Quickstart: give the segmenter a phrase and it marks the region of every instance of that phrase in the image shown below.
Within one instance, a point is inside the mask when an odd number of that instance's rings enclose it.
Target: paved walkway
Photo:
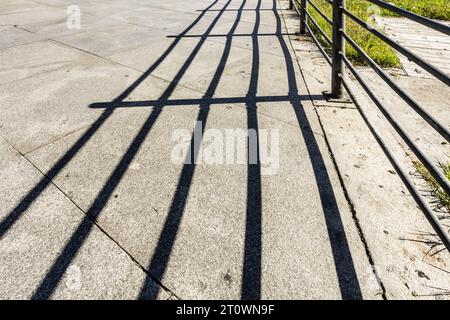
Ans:
[[[428,61],[441,70],[446,73],[450,73],[450,38],[444,34],[410,20],[402,18],[391,18],[381,17],[378,22],[392,38],[405,47]],[[433,76],[402,55],[399,55],[403,68],[408,76],[412,76],[426,78],[434,78]],[[439,21],[442,23],[449,25],[448,21]]]
[[[277,0],[140,0],[78,1],[81,11],[81,29],[67,29],[67,0],[2,0],[0,7],[1,25],[0,116],[0,298],[256,298],[380,298],[378,287],[329,154],[317,116],[291,48]],[[191,143],[194,127],[200,123],[203,131],[224,134],[226,129],[253,129],[280,138],[270,149],[279,151],[273,175],[262,160],[249,164],[173,163],[174,133],[184,128],[188,135],[181,141],[199,157],[199,144]],[[266,150],[267,142],[260,135],[258,150]]]

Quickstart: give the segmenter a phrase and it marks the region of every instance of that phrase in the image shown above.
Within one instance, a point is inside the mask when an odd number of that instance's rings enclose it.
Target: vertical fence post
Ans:
[[[300,28],[299,33],[301,34],[305,34],[306,32],[307,14],[306,16],[307,4],[307,0],[301,0],[300,7]]]
[[[337,99],[342,98],[342,80],[343,68],[344,68],[342,56],[345,54],[345,44],[343,36],[343,32],[345,31],[345,17],[342,8],[345,8],[345,0],[333,0],[333,20],[332,43],[333,43],[332,50],[332,80],[331,97]]]
[[[289,10],[292,10],[293,8],[293,1],[295,0],[289,0]]]

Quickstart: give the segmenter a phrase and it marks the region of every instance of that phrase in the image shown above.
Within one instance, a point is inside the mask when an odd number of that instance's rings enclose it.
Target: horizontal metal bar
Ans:
[[[312,31],[308,25],[308,24],[305,25],[313,40],[316,44],[326,60],[331,67],[332,63],[331,59],[327,54],[323,47],[321,46],[319,41]]]
[[[364,59],[372,68],[397,94],[433,127],[435,129],[440,133],[443,138],[450,142],[450,131],[434,117],[426,111],[407,93],[401,88],[390,78],[388,74],[379,67],[376,62],[367,55],[350,36],[344,32],[343,35],[347,41]]]
[[[413,140],[405,131],[386,108],[382,104],[365,82],[352,64],[343,54],[342,56],[343,60],[346,65],[376,105],[396,131],[402,138],[408,146],[427,169],[444,191],[445,192],[450,195],[450,183],[443,173],[439,171],[430,159],[424,154]]]
[[[307,0],[308,3],[314,8],[316,12],[320,14],[322,17],[323,18],[331,25],[332,25],[332,20],[326,15],[314,4],[312,0]]]
[[[332,46],[332,42],[331,40],[324,31],[317,23],[310,14],[306,11],[306,14],[317,29],[324,38],[329,45]]]
[[[392,152],[387,146],[377,129],[375,129],[364,111],[358,103],[345,79],[343,79],[343,84],[356,106],[358,111],[387,157],[414,198],[416,202],[421,208],[436,233],[442,241],[444,246],[450,251],[450,234],[445,229],[439,220],[426,200],[421,195],[419,191],[415,187],[413,181],[409,178],[409,174],[404,170],[395,157]]]
[[[365,0],[370,2],[386,9],[390,11],[398,14],[409,19],[419,23],[435,30],[443,33],[450,36],[450,27],[444,24],[422,16],[416,14],[396,6],[390,3],[384,1],[378,0]]]
[[[405,48],[396,42],[379,31],[375,29],[349,11],[343,7],[343,12],[350,18],[357,23],[362,27],[376,36],[399,52],[424,69],[441,81],[450,86],[450,78],[447,74],[433,66],[418,56],[408,49]]]

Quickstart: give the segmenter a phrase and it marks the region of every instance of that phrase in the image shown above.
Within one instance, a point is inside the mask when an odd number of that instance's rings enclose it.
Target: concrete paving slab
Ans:
[[[427,243],[427,234],[433,234],[432,228],[412,198],[380,148],[359,114],[351,104],[331,104],[324,101],[315,100],[314,104],[341,177],[367,245],[367,250],[372,255],[373,266],[384,286],[386,299],[446,299],[440,293],[442,288],[447,288],[449,279],[447,271],[449,258],[447,250],[434,255]],[[293,36],[292,41],[304,77],[311,95],[319,95],[330,88],[329,67],[314,44],[309,40]],[[407,172],[415,172],[410,160],[373,104],[357,85],[351,82],[361,107],[368,112],[371,121],[378,130],[383,133],[383,138]],[[431,109],[426,109],[445,120],[445,103],[440,103],[440,97],[430,98],[439,87],[436,83],[424,83],[426,90],[414,91],[414,83],[420,79],[394,75],[396,81],[409,90],[423,103],[435,106]],[[401,120],[403,125],[409,125],[408,129],[427,137],[428,131],[412,129],[416,122],[405,119],[412,114],[378,81],[374,75],[366,70],[361,70],[368,79],[377,93],[392,109]],[[446,146],[441,145],[439,141],[433,141],[429,143],[427,151],[438,156]],[[289,29],[294,30],[298,27],[298,19],[292,19],[287,11],[284,16]],[[425,190],[423,182],[418,181],[418,188]],[[430,146],[435,148],[434,154]]]
[[[59,37],[70,35],[79,34],[87,31],[91,31],[97,29],[103,29],[111,27],[122,23],[112,19],[90,15],[82,12],[80,22],[80,29],[67,27],[67,20],[68,16],[62,17],[57,19],[49,20],[42,21],[42,22],[27,24],[20,25],[20,27],[29,31],[51,39],[55,39]]]
[[[439,32],[407,19],[397,18],[388,18],[385,17],[377,19],[377,21],[395,41],[399,43],[417,55],[425,59],[444,72],[450,74],[450,41],[447,36]],[[434,77],[404,56],[399,55],[403,68],[409,76],[434,79]],[[447,21],[438,21],[444,24],[450,25]]]
[[[39,4],[43,4],[48,6],[57,7],[62,7],[64,8],[70,5],[72,5],[74,4],[72,0],[38,0]],[[32,0],[26,0],[29,1],[34,1]],[[79,0],[78,2],[80,2]]]
[[[54,42],[45,41],[2,50],[2,67],[0,71],[1,78],[4,82],[0,87],[0,100],[3,107],[0,131],[4,137],[23,153],[28,152],[86,126],[96,120],[103,110],[88,108],[91,102],[110,101],[122,93],[124,87],[130,84],[140,76],[139,72]],[[149,91],[145,94],[146,98],[155,97],[166,84],[161,80],[154,80],[148,88],[143,84]],[[133,99],[138,97],[129,96]]]
[[[17,28],[12,26],[0,31],[1,33],[0,46],[0,50],[10,47],[38,41],[43,39],[40,36]],[[0,59],[0,65],[2,62]],[[0,55],[1,60],[2,55]]]
[[[1,238],[0,245],[1,258],[0,269],[0,298],[5,299],[17,299],[42,298],[35,293],[51,266],[61,253],[62,249],[85,216],[77,207],[54,186],[50,185],[29,207],[20,220]],[[140,286],[147,276],[132,259],[108,237],[95,226],[87,222],[84,226],[92,230],[76,256],[67,269],[61,281],[50,296],[54,299],[134,299],[139,294]],[[41,179],[45,179],[37,170],[0,137],[0,175],[2,182],[0,189],[0,200],[2,204],[0,215],[2,220],[22,199],[29,189],[34,187]],[[166,299],[170,296],[163,290],[159,290],[159,298]],[[158,287],[154,283],[154,291]]]
[[[10,14],[8,13],[14,12],[17,10],[21,10],[33,8],[40,6],[38,5],[40,4],[32,3],[30,1],[24,0],[16,0],[18,1],[12,0],[6,0],[2,2],[2,5],[0,9],[0,13],[3,15]]]
[[[195,20],[196,16],[200,14],[199,11],[193,14],[184,12],[174,11],[169,12],[165,10],[152,7],[140,7],[136,9],[123,12],[119,11],[116,13],[109,16],[111,18],[130,23],[134,23],[139,25],[157,29],[170,30],[180,32],[188,26],[191,22]],[[149,17],[153,17],[150,20]]]
[[[202,92],[206,91],[215,70],[220,61],[225,44],[206,41],[201,47],[198,53],[189,66],[179,83]],[[108,58],[112,60],[128,66],[134,67],[140,70],[144,71],[158,59],[161,53],[175,41],[176,39],[158,36],[154,36],[151,42],[156,43],[151,45],[145,45],[138,48],[110,55]],[[179,42],[174,50],[169,54],[167,58],[170,63],[165,62],[161,64],[154,70],[152,74],[163,79],[169,80],[174,78],[179,70],[190,56],[190,54],[200,43],[200,39],[196,38],[185,38]],[[250,51],[237,48],[230,55],[227,61],[227,65],[235,63],[238,65],[243,56],[248,56]]]
[[[144,27],[126,24],[118,24],[114,25],[108,25],[89,31],[54,37],[55,40],[94,54],[104,57],[115,53],[139,47],[150,43],[154,40],[154,36],[159,33],[159,31]]]
[[[110,17],[115,14],[123,12],[123,13],[134,10],[140,8],[140,6],[135,4],[131,1],[126,3],[119,1],[110,1],[106,2],[100,1],[90,1],[84,2],[84,1],[79,5],[82,11],[90,14],[97,15],[105,17]]]
[[[37,3],[29,1],[17,1],[19,2],[6,0],[6,4],[2,2],[2,7],[0,13],[2,16],[1,25],[16,25],[32,23],[36,23],[52,19],[55,19],[67,17],[66,11],[59,8],[51,7]]]
[[[233,46],[236,46],[252,50],[252,34],[254,30],[254,22],[246,22],[243,14],[249,11],[241,11],[241,17],[238,25],[234,33],[236,35],[233,39]],[[275,26],[267,25],[261,23],[259,27],[259,42],[261,43],[260,52],[276,55],[279,48],[277,44],[277,40],[274,34],[276,33]],[[212,31],[208,41],[222,43],[226,42],[226,36],[238,17],[237,11],[231,11],[232,14],[227,22],[216,25]],[[194,32],[190,32],[187,37],[194,37],[198,38],[201,34],[195,34]],[[255,18],[255,13],[252,13],[253,21]],[[261,20],[265,18],[261,17]]]

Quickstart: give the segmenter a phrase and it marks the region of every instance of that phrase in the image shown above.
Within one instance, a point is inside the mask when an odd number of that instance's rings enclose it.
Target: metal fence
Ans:
[[[349,71],[355,78],[385,117],[415,155],[435,179],[444,192],[450,195],[450,183],[443,173],[419,147],[411,136],[401,125],[371,89],[355,67],[345,55],[345,42],[347,42],[390,88],[438,132],[446,141],[450,143],[450,132],[447,127],[421,107],[419,103],[399,86],[346,32],[345,25],[346,18],[353,20],[361,27],[374,35],[425,70],[448,86],[450,86],[450,76],[445,73],[361,19],[347,9],[345,0],[326,0],[332,7],[332,17],[327,17],[312,0],[289,0],[289,8],[297,11],[300,18],[300,34],[308,33],[317,45],[331,67],[331,97],[339,99],[342,95],[344,87],[354,101],[354,96],[344,76],[344,72]],[[408,175],[400,165],[367,116],[364,110],[358,107],[359,111],[385,153],[408,188],[418,204],[423,210],[435,231],[442,241],[446,248],[450,251],[450,235],[425,199],[421,195]],[[381,0],[365,0],[371,3],[447,35],[450,35],[450,27],[441,23],[413,13]],[[319,25],[308,11],[309,5],[332,27],[332,35],[331,39]],[[331,57],[327,52],[316,35],[316,31],[320,35],[324,42],[331,47]],[[315,27],[314,33],[310,24]]]

